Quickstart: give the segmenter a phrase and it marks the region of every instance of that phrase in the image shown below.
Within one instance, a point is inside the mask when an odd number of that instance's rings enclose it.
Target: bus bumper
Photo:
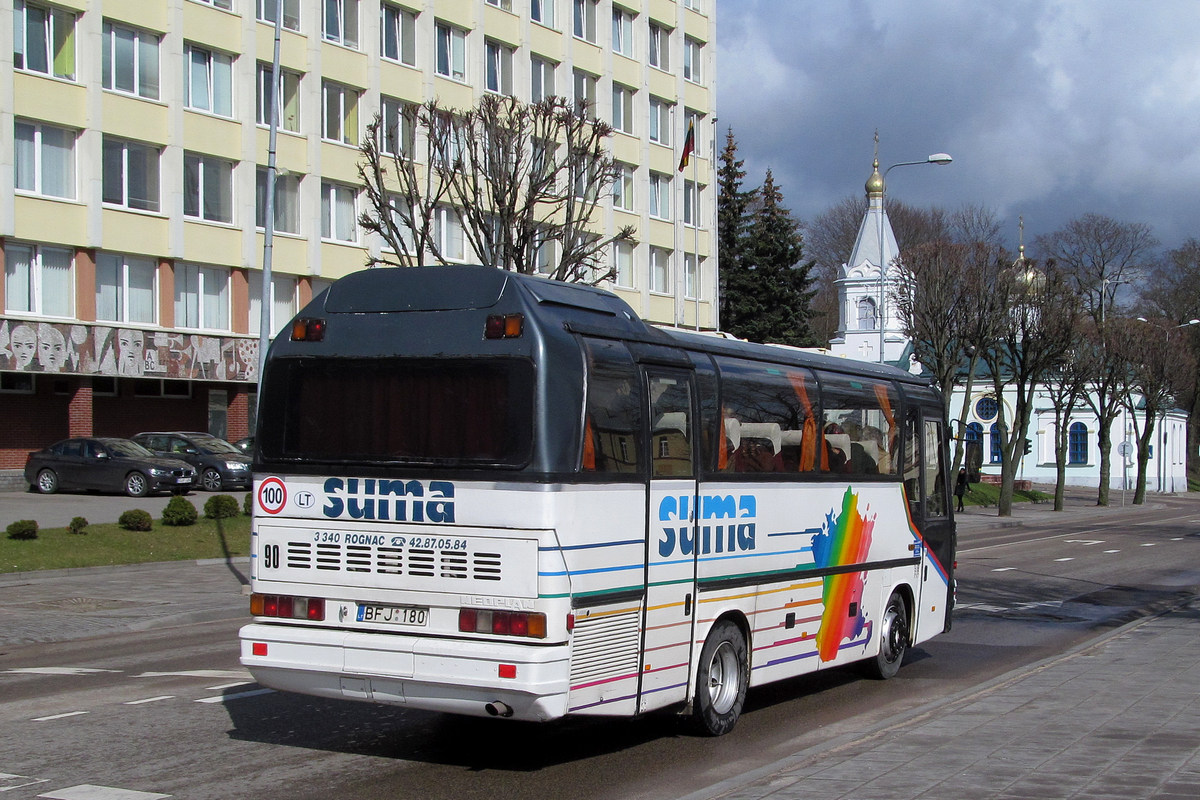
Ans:
[[[241,628],[241,661],[259,684],[270,688],[335,699],[348,699],[474,716],[501,716],[530,721],[548,721],[566,714],[569,683],[569,645],[544,646],[352,632],[311,627],[253,623]]]

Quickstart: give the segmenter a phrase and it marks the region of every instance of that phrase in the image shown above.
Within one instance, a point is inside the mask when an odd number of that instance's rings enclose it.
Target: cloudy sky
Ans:
[[[718,17],[718,150],[731,125],[752,186],[771,168],[794,215],[808,221],[848,195],[861,196],[871,169],[874,132],[879,129],[881,169],[943,151],[953,155],[954,163],[897,168],[888,177],[887,196],[920,206],[978,203],[996,211],[1015,250],[1018,215],[1025,217],[1026,243],[1089,211],[1149,225],[1167,249],[1200,234],[1200,0],[715,0]]]

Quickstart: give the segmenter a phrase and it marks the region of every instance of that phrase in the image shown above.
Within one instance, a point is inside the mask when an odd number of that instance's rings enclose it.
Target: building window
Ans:
[[[635,133],[634,122],[634,104],[635,90],[614,82],[612,96],[613,107],[612,118],[612,125],[615,130],[631,135]]]
[[[458,81],[466,81],[465,63],[466,43],[466,32],[461,29],[439,22],[436,26],[436,74]]]
[[[184,216],[212,222],[233,223],[232,177],[233,173],[233,163],[222,159],[193,153],[184,153]]]
[[[17,119],[15,123],[14,152],[15,189],[45,196],[72,199],[76,197],[75,156],[75,131]]]
[[[537,274],[548,275],[552,273],[558,265],[555,256],[555,242],[545,229],[539,229],[535,234],[532,244],[533,254],[531,261],[534,265]]]
[[[989,431],[990,437],[990,454],[989,461],[993,464],[998,464],[1002,462],[1002,450],[1003,444],[1001,431],[998,423],[993,423],[990,427]]]
[[[648,38],[648,62],[651,67],[670,72],[670,40],[671,30],[655,23],[650,23]]]
[[[257,20],[274,25],[277,19],[276,15],[281,3],[283,12],[282,27],[287,30],[300,31],[300,0],[256,0],[257,14]]]
[[[411,217],[411,206],[407,200],[399,195],[389,194],[388,199],[389,213],[406,253],[411,256],[415,255],[416,247],[412,229],[406,219]],[[382,248],[389,252],[398,252],[386,240],[382,242]]]
[[[57,317],[73,317],[74,311],[73,251],[67,249],[7,243],[5,247],[5,307],[8,312]]]
[[[702,0],[683,0],[683,7],[702,13]]]
[[[440,206],[435,210],[434,219],[434,238],[442,257],[448,261],[461,262],[465,260],[465,248],[463,231],[461,221],[453,209],[445,206]]]
[[[649,138],[651,142],[667,146],[671,146],[671,120],[673,105],[657,97],[650,97]]]
[[[185,106],[191,109],[207,112],[226,117],[232,117],[232,56],[192,45],[185,45],[184,68]]]
[[[103,142],[103,159],[102,198],[104,203],[117,205],[132,209],[159,212],[159,150],[154,147],[105,136]]]
[[[75,80],[75,15],[70,12],[29,3],[24,0],[14,0],[13,33],[14,48],[13,65],[15,69],[39,73],[69,80]]]
[[[1088,444],[1088,430],[1083,422],[1075,422],[1070,425],[1068,432],[1068,446],[1069,464],[1076,465],[1087,464],[1089,459]]]
[[[412,104],[386,96],[381,98],[380,107],[381,120],[379,148],[382,153],[391,156],[399,156],[410,159],[414,153],[416,108]]]
[[[627,241],[616,241],[613,245],[614,281],[615,285],[624,288],[634,288],[634,243]]]
[[[279,129],[291,132],[300,132],[300,115],[299,108],[301,74],[280,68],[279,77],[280,91],[278,97],[277,108]],[[258,77],[256,89],[256,124],[269,126],[271,122],[270,116],[272,64],[263,62],[258,62]]]
[[[229,327],[229,270],[222,268],[201,266],[194,264],[181,264],[176,268],[174,278],[174,292],[175,326],[182,328],[227,331]]]
[[[512,48],[491,40],[485,40],[486,79],[486,90],[492,92],[507,95],[512,95],[512,68],[513,52]]]
[[[269,329],[272,337],[288,324],[296,312],[296,280],[288,276],[273,275],[269,289]],[[249,274],[249,334],[258,335],[261,330],[262,300],[263,292],[263,274],[259,272]]]
[[[671,181],[670,176],[664,174],[651,172],[649,187],[649,213],[651,217],[666,220],[670,220],[670,203]]]
[[[102,84],[104,88],[149,99],[159,99],[159,37],[154,34],[109,22],[103,22],[103,65]]]
[[[595,119],[598,77],[577,69],[573,73],[574,102],[577,113]]]
[[[511,0],[486,0],[487,4],[501,9],[507,11],[511,11]]]
[[[701,71],[701,43],[691,38],[685,38],[684,57],[684,76],[685,80],[698,84],[702,82]]]
[[[978,419],[986,422],[997,418],[999,411],[999,406],[995,397],[985,396],[978,399],[975,405],[975,413]]]
[[[634,15],[630,12],[614,6],[612,10],[612,47],[614,52],[629,57],[633,57],[633,23]]]
[[[300,234],[299,212],[300,176],[276,171],[275,179],[274,231],[292,234]],[[256,171],[256,226],[261,229],[265,229],[266,223],[267,180],[267,168],[259,166]]]
[[[861,297],[857,303],[857,310],[858,330],[875,330],[877,326],[876,302],[871,298],[867,297]]]
[[[530,0],[530,14],[533,21],[547,27],[556,28],[556,22],[555,5],[558,0]]]
[[[596,40],[596,16],[597,0],[573,0],[573,32],[574,36],[594,44]]]
[[[699,204],[700,188],[697,183],[689,180],[684,180],[684,193],[682,213],[683,213],[683,224],[690,227],[697,227],[699,218]]]
[[[233,0],[196,0],[199,2],[224,10],[231,10]]]
[[[321,200],[322,206],[321,239],[352,243],[357,242],[355,194],[354,187],[323,181]]]
[[[634,166],[617,162],[616,166],[618,174],[616,179],[613,183],[613,202],[614,208],[626,211],[634,211],[635,207],[634,198]]]
[[[324,9],[323,32],[325,40],[353,49],[358,49],[358,6],[359,0],[324,0]]]
[[[416,13],[384,2],[380,7],[381,21],[381,53],[384,58],[410,66],[416,66]]]
[[[325,80],[323,84],[323,139],[356,146],[358,142],[358,117],[357,110],[358,92],[351,88]]]
[[[140,258],[118,254],[102,253],[97,257],[96,272],[96,307],[97,319],[122,323],[153,324],[157,323],[156,304],[156,265],[152,259]]]
[[[650,265],[651,291],[657,293],[670,293],[671,279],[671,252],[661,248],[650,247]]]
[[[540,102],[551,96],[555,95],[555,76],[556,64],[538,56],[531,56],[531,101],[535,103]]]
[[[690,299],[700,299],[699,290],[700,285],[699,274],[699,270],[702,266],[698,266],[697,256],[693,253],[685,253],[684,258],[684,280],[685,284],[684,289],[685,298]]]

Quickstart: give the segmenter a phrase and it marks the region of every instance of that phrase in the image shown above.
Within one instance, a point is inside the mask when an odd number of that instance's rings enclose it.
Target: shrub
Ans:
[[[9,539],[18,540],[33,540],[38,538],[38,524],[32,520],[19,520],[12,523],[7,526],[7,535]]]
[[[168,503],[164,510],[162,520],[165,525],[172,526],[189,526],[195,524],[198,518],[198,513],[195,505],[181,495],[175,495]]]
[[[152,517],[149,512],[139,509],[131,509],[121,514],[118,522],[121,527],[127,530],[134,531],[150,531],[152,528]]]
[[[206,501],[204,508],[205,517],[211,519],[217,519],[232,518],[239,515],[239,507],[237,501],[230,495],[219,494],[211,497]]]
[[[68,526],[69,533],[74,534],[86,534],[86,529],[89,523],[87,519],[81,516],[75,516],[70,522]]]
[[[242,506],[242,513],[247,516],[252,516],[252,493],[248,492],[245,496]]]

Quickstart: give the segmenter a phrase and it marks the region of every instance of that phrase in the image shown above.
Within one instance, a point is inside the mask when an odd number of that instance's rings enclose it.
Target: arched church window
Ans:
[[[857,306],[858,316],[858,330],[873,330],[877,328],[877,317],[876,302],[871,298],[867,297],[863,297],[859,299]]]
[[[1088,464],[1088,433],[1085,424],[1081,422],[1075,422],[1069,427],[1068,436],[1068,452],[1070,464]]]
[[[1000,428],[998,423],[993,423],[990,427],[990,463],[996,464],[1002,462],[1002,441]]]

